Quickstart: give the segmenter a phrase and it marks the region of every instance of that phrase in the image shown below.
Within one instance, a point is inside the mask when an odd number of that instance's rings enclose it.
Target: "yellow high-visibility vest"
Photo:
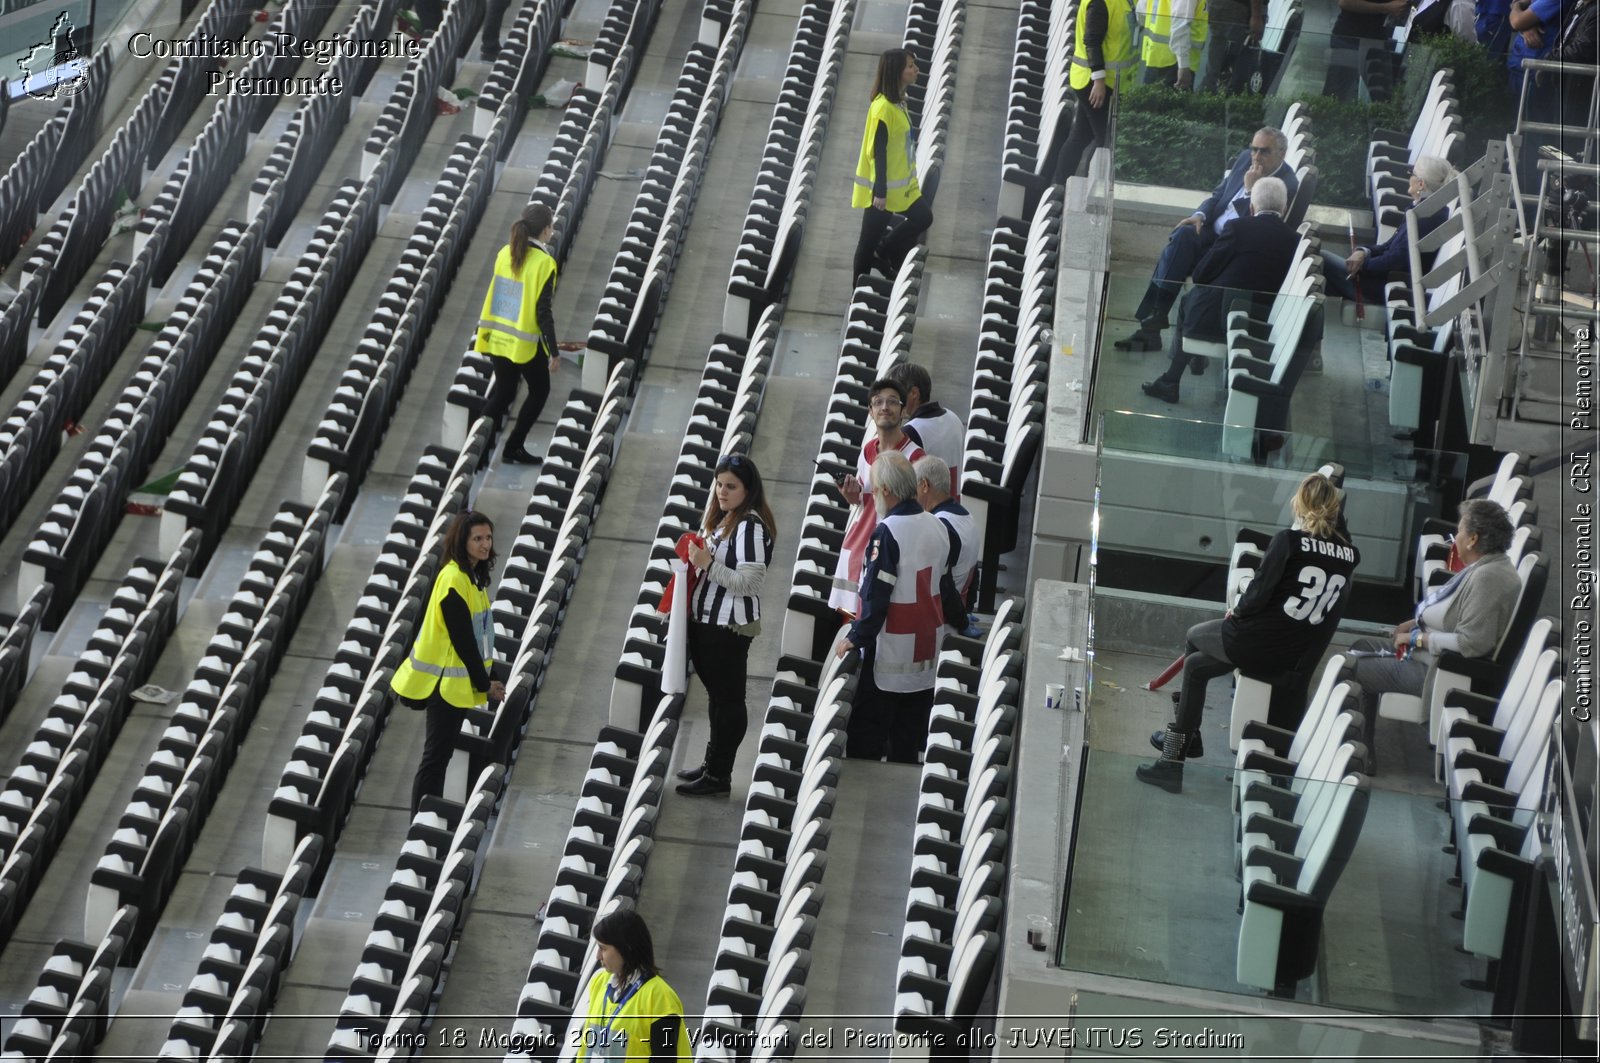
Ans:
[[[454,590],[466,603],[472,618],[473,633],[487,673],[491,667],[492,627],[489,597],[486,590],[478,587],[455,561],[446,563],[437,577],[410,655],[395,671],[390,685],[396,694],[414,701],[426,700],[436,690],[446,702],[458,708],[480,707],[488,702],[487,692],[475,691],[468,671],[450,639],[440,606],[448,592]]]
[[[1107,33],[1102,45],[1102,58],[1109,89],[1120,91],[1131,82],[1131,73],[1135,64],[1134,43],[1136,28],[1134,9],[1130,0],[1105,0],[1108,17]],[[1080,90],[1089,86],[1092,79],[1092,69],[1085,44],[1088,4],[1087,0],[1081,0],[1078,10],[1074,47],[1069,76],[1069,82],[1072,88]]]
[[[537,245],[530,245],[525,255],[520,273],[512,269],[511,250],[508,244],[500,250],[496,260],[494,277],[483,302],[475,347],[478,352],[508,359],[517,364],[526,363],[536,356],[541,346],[541,334],[537,316],[538,303],[546,285],[556,282],[557,266],[553,256]]]
[[[914,142],[908,113],[903,106],[892,102],[880,94],[873,99],[868,115],[858,162],[852,199],[852,207],[871,206],[876,175],[873,145],[878,122],[883,122],[887,128],[887,148],[886,203],[888,211],[900,213],[921,197],[913,165]]]
[[[1170,0],[1154,0],[1146,9],[1141,57],[1145,67],[1160,69],[1176,65],[1178,59],[1169,46],[1171,26]],[[1189,70],[1197,68],[1208,33],[1208,0],[1198,0],[1191,25]]]

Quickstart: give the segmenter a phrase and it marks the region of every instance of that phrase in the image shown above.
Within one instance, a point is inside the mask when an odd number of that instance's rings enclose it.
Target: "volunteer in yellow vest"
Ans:
[[[591,932],[598,948],[601,967],[590,980],[574,1017],[583,1020],[571,1027],[570,1036],[577,1040],[577,1059],[598,1060],[624,1060],[633,1063],[653,1063],[691,1059],[682,1003],[677,993],[660,977],[654,962],[652,940],[644,920],[633,910],[619,910],[597,919]]]
[[[1056,156],[1051,180],[1060,183],[1077,174],[1083,157],[1106,143],[1112,109],[1119,92],[1132,83],[1136,23],[1131,0],[1082,0],[1078,8],[1073,57],[1070,62],[1069,83],[1078,99],[1069,134]],[[1063,135],[1058,122],[1057,137]]]
[[[920,70],[913,55],[904,48],[887,49],[880,58],[856,170],[852,207],[865,208],[851,276],[861,278],[874,268],[886,276],[892,275],[932,221],[931,209],[921,195],[915,172],[915,138],[905,100],[905,90],[915,82]],[[895,215],[902,219],[886,236]]]
[[[1141,0],[1144,18],[1144,31],[1141,49],[1141,61],[1145,68],[1143,84],[1163,84],[1187,91],[1193,88],[1195,74],[1208,34],[1208,0]]]
[[[495,264],[494,277],[484,299],[475,344],[476,351],[491,356],[494,380],[483,414],[498,422],[509,410],[520,380],[526,381],[529,392],[506,439],[502,460],[508,463],[538,465],[542,459],[526,451],[526,440],[550,394],[550,370],[560,364],[553,317],[553,302],[558,266],[547,245],[553,234],[553,214],[544,204],[530,203],[512,226],[509,244],[499,251]]]
[[[439,570],[410,654],[395,671],[390,687],[403,702],[426,711],[426,730],[422,757],[413,785],[411,807],[414,814],[424,796],[440,796],[464,710],[483,707],[504,697],[503,683],[491,678],[493,635],[488,589],[495,556],[492,521],[480,512],[468,511],[455,519],[444,537]]]

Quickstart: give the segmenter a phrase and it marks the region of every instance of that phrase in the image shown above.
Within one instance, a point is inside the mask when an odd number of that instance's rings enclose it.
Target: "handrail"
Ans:
[[[1570,62],[1562,60],[1536,59],[1523,59],[1522,66],[1524,70],[1545,71],[1558,71],[1564,73],[1584,74],[1592,76],[1600,75],[1600,65]]]

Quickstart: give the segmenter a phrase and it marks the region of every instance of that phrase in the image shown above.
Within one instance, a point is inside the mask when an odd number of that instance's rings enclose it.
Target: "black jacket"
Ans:
[[[1196,265],[1193,275],[1197,287],[1185,297],[1183,315],[1184,335],[1200,338],[1219,337],[1223,334],[1222,310],[1230,290],[1273,294],[1280,289],[1291,267],[1299,236],[1276,213],[1240,217],[1228,227]]]

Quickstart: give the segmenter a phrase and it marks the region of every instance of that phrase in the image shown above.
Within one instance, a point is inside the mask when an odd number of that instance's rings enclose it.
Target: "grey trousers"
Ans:
[[[1395,692],[1418,695],[1422,692],[1429,668],[1426,658],[1396,659],[1392,652],[1392,643],[1373,639],[1363,639],[1356,642],[1351,649],[1358,651],[1379,651],[1380,655],[1359,658],[1355,661],[1354,678],[1361,688],[1361,710],[1364,716],[1364,727],[1369,747],[1374,734],[1380,696],[1384,693]]]

